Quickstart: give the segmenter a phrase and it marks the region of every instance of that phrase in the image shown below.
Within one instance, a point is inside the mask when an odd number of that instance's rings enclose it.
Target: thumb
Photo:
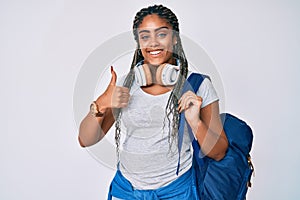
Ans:
[[[113,66],[111,66],[111,73],[112,77],[111,78],[110,85],[116,85],[117,75],[113,68]]]

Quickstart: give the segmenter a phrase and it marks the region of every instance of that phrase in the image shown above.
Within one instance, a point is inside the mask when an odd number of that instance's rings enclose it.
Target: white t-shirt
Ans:
[[[169,124],[165,114],[165,110],[169,96],[171,91],[160,95],[152,95],[143,91],[134,81],[133,85],[130,91],[130,101],[128,106],[122,110],[122,116],[121,121],[122,125],[121,132],[125,137],[120,156],[119,168],[125,178],[129,180],[135,189],[144,189],[142,190],[155,189],[164,186],[178,178],[176,172],[178,161],[178,153],[177,142],[174,142],[170,148],[168,135],[169,131]],[[185,131],[181,152],[181,158],[179,176],[186,172],[192,166],[192,159],[191,142],[188,133]],[[214,88],[209,79],[205,78],[198,90],[197,95],[203,97],[202,108],[219,99]]]

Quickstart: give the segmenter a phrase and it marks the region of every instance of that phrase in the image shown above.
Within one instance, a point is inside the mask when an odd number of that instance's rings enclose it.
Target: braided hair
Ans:
[[[133,32],[134,38],[137,43],[137,47],[134,53],[134,55],[130,70],[125,79],[123,86],[129,88],[132,86],[135,76],[134,68],[140,61],[144,60],[141,50],[139,46],[138,35],[137,29],[142,22],[145,17],[152,14],[156,14],[161,18],[166,20],[171,26],[173,30],[173,37],[177,37],[177,43],[173,47],[173,57],[180,61],[180,72],[178,80],[175,85],[170,95],[165,109],[166,119],[168,120],[168,124],[170,128],[169,137],[169,145],[171,146],[173,142],[177,137],[179,121],[179,114],[177,109],[178,105],[178,101],[188,72],[188,63],[184,53],[179,33],[179,25],[178,20],[175,14],[168,8],[164,6],[160,5],[154,5],[146,8],[141,9],[136,15],[133,22]],[[120,135],[120,124],[121,112],[119,111],[116,115],[115,134],[115,138],[117,149],[117,155],[119,155]]]

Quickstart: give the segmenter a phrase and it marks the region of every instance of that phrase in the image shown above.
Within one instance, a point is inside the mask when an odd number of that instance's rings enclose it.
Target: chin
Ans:
[[[170,63],[171,65],[173,60],[174,59],[170,58],[165,59],[167,58],[163,59],[146,59],[145,58],[144,63],[149,64],[154,66],[158,66],[165,63]]]
[[[161,61],[163,62],[149,62],[147,63],[153,66],[158,66],[166,62]]]

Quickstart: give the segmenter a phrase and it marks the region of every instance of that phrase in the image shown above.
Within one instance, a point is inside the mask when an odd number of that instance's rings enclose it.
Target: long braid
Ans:
[[[188,63],[184,53],[180,37],[179,30],[179,25],[178,20],[175,14],[168,8],[161,5],[155,5],[145,8],[141,9],[136,15],[133,22],[133,32],[134,38],[138,44],[136,49],[134,55],[130,70],[123,84],[124,87],[131,88],[135,77],[134,68],[137,64],[144,59],[142,55],[141,51],[139,47],[138,34],[137,30],[139,26],[147,15],[156,14],[160,17],[164,19],[172,26],[173,32],[173,37],[177,37],[177,44],[173,48],[173,57],[179,60],[180,64],[180,74],[178,80],[175,85],[169,97],[165,111],[169,126],[170,127],[172,126],[171,130],[172,130],[169,134],[169,145],[171,146],[173,141],[177,139],[177,133],[179,122],[179,114],[177,109],[178,105],[178,101],[180,97],[182,89],[188,73]],[[116,115],[116,128],[115,137],[117,149],[117,153],[119,156],[120,134],[120,123],[121,113],[119,110]],[[171,121],[170,117],[173,116]]]
[[[134,68],[140,60],[143,60],[143,57],[141,52],[139,48],[138,47],[135,51],[134,56],[129,73],[127,75],[123,84],[123,86],[128,88],[130,89],[133,83],[135,76]],[[116,120],[115,127],[115,139],[117,154],[117,159],[119,160],[120,143],[121,131],[121,126],[120,128],[121,120],[121,113],[122,115],[121,109],[115,109],[114,112],[114,116]]]

